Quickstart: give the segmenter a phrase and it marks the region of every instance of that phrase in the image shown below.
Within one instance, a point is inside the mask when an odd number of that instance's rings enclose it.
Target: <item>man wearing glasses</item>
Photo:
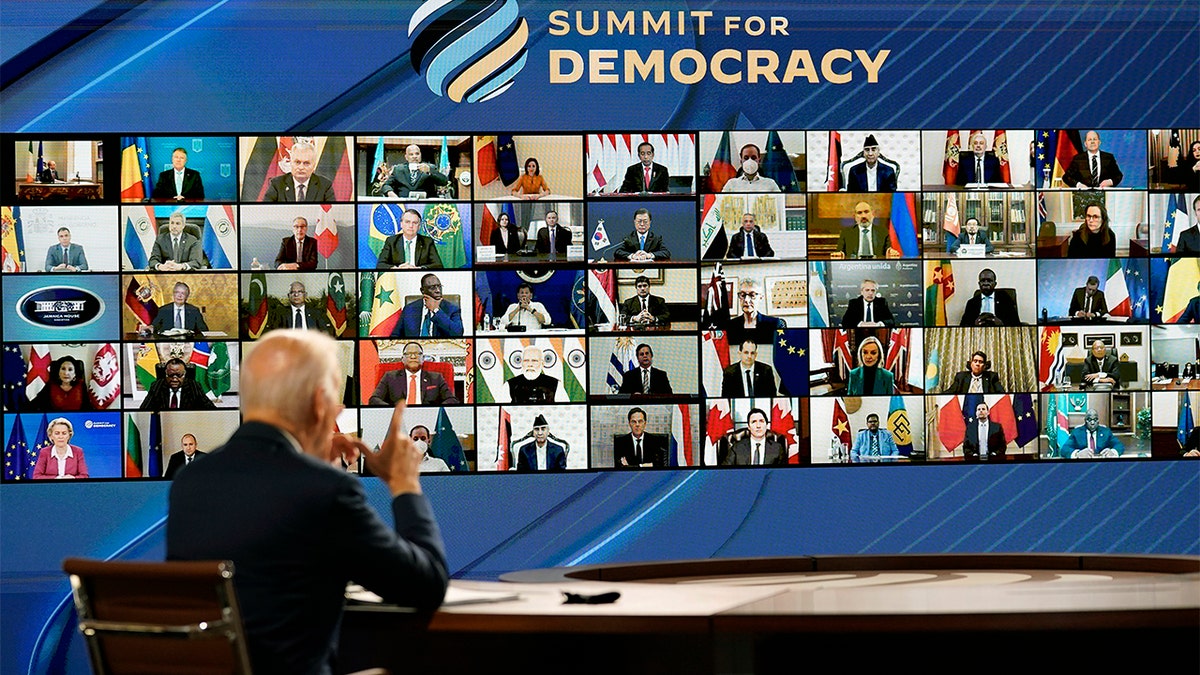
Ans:
[[[292,283],[289,288],[287,305],[278,309],[272,316],[268,324],[268,330],[287,328],[317,330],[332,336],[336,336],[329,321],[323,313],[315,312],[306,304],[307,296],[304,284],[298,281]]]
[[[295,217],[292,224],[293,236],[283,238],[280,248],[275,259],[276,269],[281,270],[299,270],[306,271],[315,270],[317,266],[317,242],[315,238],[307,236],[308,222],[304,217]]]
[[[786,327],[786,322],[782,319],[766,315],[758,311],[757,306],[762,294],[759,282],[751,277],[740,280],[737,298],[739,305],[740,313],[731,318],[726,326],[730,345],[741,344],[747,340],[759,344],[771,344],[777,331]]]

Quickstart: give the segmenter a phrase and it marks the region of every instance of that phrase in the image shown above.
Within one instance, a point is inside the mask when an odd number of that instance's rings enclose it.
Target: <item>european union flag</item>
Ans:
[[[443,407],[439,412],[431,445],[429,452],[431,456],[442,459],[452,472],[461,472],[469,470],[462,446],[446,411]]]
[[[799,186],[794,169],[777,131],[773,130],[769,132],[761,169],[759,173],[774,180],[784,193],[799,192]]]
[[[27,470],[29,454],[21,417],[15,414],[12,428],[4,452],[4,480],[10,481],[27,479]]]
[[[155,478],[163,476],[162,455],[163,447],[161,421],[161,414],[152,412],[150,420],[150,426],[147,450],[145,458],[145,464],[144,477]]]
[[[1186,391],[1179,394],[1179,412],[1177,432],[1177,438],[1180,448],[1184,447],[1191,432],[1194,427],[1194,422],[1189,394]]]
[[[1023,447],[1038,438],[1039,430],[1032,396],[1028,393],[1022,393],[1013,395],[1013,409],[1017,424],[1017,433],[1016,442],[1018,446]]]
[[[808,330],[804,329],[778,329],[774,337],[773,344],[773,364],[779,375],[781,384],[779,393],[789,396],[806,396],[809,392]]]
[[[25,391],[25,362],[21,355],[20,348],[17,344],[5,343],[3,347],[2,374],[2,385],[0,385],[0,400],[2,400],[4,410],[8,412],[19,412],[26,402]]]
[[[1150,307],[1148,269],[1135,260],[1123,260],[1122,265],[1128,296],[1131,302],[1131,318],[1136,321],[1147,321],[1150,316]]]

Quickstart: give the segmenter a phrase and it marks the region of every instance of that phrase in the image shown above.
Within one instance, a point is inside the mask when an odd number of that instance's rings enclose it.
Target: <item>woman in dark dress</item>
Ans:
[[[495,246],[497,254],[510,254],[518,252],[522,247],[520,240],[519,231],[516,225],[512,223],[507,213],[502,212],[498,218],[498,227],[491,233],[490,245]]]
[[[1068,257],[1075,258],[1110,258],[1116,256],[1116,237],[1109,224],[1109,217],[1105,208],[1102,204],[1091,204],[1085,210],[1084,223],[1072,234],[1068,246]]]

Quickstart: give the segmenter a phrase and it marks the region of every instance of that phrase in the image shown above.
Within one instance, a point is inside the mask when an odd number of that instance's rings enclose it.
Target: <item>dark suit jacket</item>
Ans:
[[[860,227],[856,224],[849,227],[843,227],[840,232],[837,250],[844,254],[846,258],[859,258]],[[872,248],[875,258],[880,259],[885,258],[890,244],[889,228],[877,222],[873,224],[871,233],[872,239]]]
[[[1200,225],[1187,228],[1180,233],[1176,241],[1176,254],[1186,254],[1195,255],[1200,254]]]
[[[290,172],[271,180],[263,201],[268,202],[297,202],[295,184]],[[304,202],[326,203],[332,202],[336,199],[331,181],[316,173],[310,175]]]
[[[749,330],[744,327],[744,323],[741,312],[730,318],[725,324],[725,329],[731,347],[738,347],[747,339],[753,340],[757,344],[772,344],[778,330],[788,326],[783,319],[766,315],[759,312],[756,316],[756,328]]]
[[[518,472],[530,472],[537,471],[536,441],[531,440],[518,448]],[[566,471],[566,452],[562,446],[549,439],[547,440],[546,461],[548,471]]]
[[[430,164],[430,173],[418,172],[417,179],[413,181],[407,162],[403,162],[393,166],[391,176],[382,188],[382,194],[387,195],[389,191],[394,192],[398,198],[407,198],[412,191],[424,191],[428,197],[437,197],[437,188],[449,184],[449,179]]]
[[[459,405],[459,400],[455,398],[454,392],[441,374],[427,369],[421,368],[419,383],[421,390],[421,405]],[[407,388],[408,372],[405,368],[385,373],[369,399],[369,404],[393,406],[399,401],[407,400]]]
[[[241,426],[223,447],[179,474],[170,489],[166,542],[167,560],[232,560],[237,568],[234,579],[254,673],[332,673],[346,586],[351,579],[383,597],[385,602],[431,611],[441,603],[449,579],[442,541],[428,501],[420,494],[401,494],[390,501],[395,528],[389,528],[369,504],[360,479],[296,450],[277,428],[249,421]]]
[[[1082,287],[1075,289],[1068,311],[1069,316],[1073,316],[1078,311],[1082,311],[1086,304],[1086,289]],[[1108,309],[1103,291],[1097,290],[1093,297],[1091,309],[1092,313],[1102,315],[1108,313]]]
[[[209,330],[203,316],[197,307],[189,303],[184,303],[184,328],[194,332],[200,332]],[[174,315],[175,307],[174,302],[160,307],[151,325],[156,333],[161,333],[174,327]]]
[[[670,318],[670,313],[666,301],[660,296],[649,295],[647,301],[647,306],[650,313],[656,320],[657,323],[668,323]],[[635,296],[626,300],[621,303],[621,311],[631,318],[641,312],[641,302],[639,296]]]
[[[508,241],[506,245],[501,233],[502,228],[498,227],[493,230],[489,240],[489,244],[495,247],[497,254],[503,253],[507,254],[516,253],[522,249],[519,231],[516,225],[506,228],[508,233]]]
[[[411,263],[422,269],[442,269],[443,265],[435,243],[432,238],[426,235],[417,234],[414,253],[415,260]],[[377,261],[377,269],[390,269],[405,262],[405,251],[402,234],[396,234],[388,237],[379,253]]]
[[[636,367],[623,373],[622,380],[618,394],[643,395],[641,368]],[[673,394],[672,388],[667,373],[659,368],[650,367],[650,395],[668,395]]]
[[[205,194],[200,172],[185,167],[181,192],[177,192],[174,177],[174,169],[169,169],[160,173],[152,192],[152,199],[172,199],[180,194],[187,200],[205,200]]]
[[[185,454],[182,450],[172,454],[169,459],[163,477],[169,479],[173,479],[178,472],[186,465],[185,460]],[[196,450],[193,459],[193,463],[208,454],[202,451]]]
[[[1121,386],[1121,380],[1119,360],[1116,356],[1110,354],[1104,356],[1102,360],[1097,360],[1090,352],[1083,362],[1082,374],[1086,375],[1094,373],[1104,372],[1115,381],[1112,386],[1115,390]]]
[[[1004,461],[1007,444],[1002,426],[994,421],[989,420],[987,440],[988,457],[986,461]],[[965,461],[980,461],[980,447],[978,442],[979,432],[979,424],[977,420],[967,425],[966,433],[963,443],[963,455]]]
[[[854,193],[861,193],[868,192],[867,172],[866,161],[851,167],[848,173],[847,192]],[[895,170],[890,166],[882,162],[877,162],[877,192],[895,192],[897,188],[897,176]]]
[[[155,266],[168,260],[173,260],[178,263],[188,263],[192,269],[206,269],[208,265],[200,240],[186,231],[181,233],[177,259],[172,257],[172,238],[169,231],[163,230],[156,238],[148,262],[148,269],[154,270]]]
[[[956,185],[963,186],[972,183],[998,183],[1002,182],[1000,162],[992,152],[985,152],[983,159],[983,177],[976,177],[976,159],[973,152],[964,155],[960,154]]]
[[[756,227],[753,233],[754,254],[759,257],[770,257],[774,256],[774,252],[769,242],[768,238],[760,229]],[[732,236],[726,258],[739,258],[743,256],[745,252],[745,239],[746,235],[745,230],[739,228],[737,232]]]
[[[52,183],[61,179],[56,169],[51,169],[47,167],[42,170],[38,177],[38,181],[42,183]]]
[[[327,317],[323,312],[315,311],[306,304],[303,309],[306,324],[309,330],[317,330],[334,337],[334,331]],[[268,318],[266,331],[280,329],[291,328],[294,320],[292,306],[290,304],[277,308]]]
[[[665,467],[667,463],[667,440],[665,436],[644,432],[642,440],[642,463],[648,463],[655,467]],[[635,444],[632,434],[624,434],[616,438],[614,449],[614,464],[616,468],[638,468],[640,464],[635,455]],[[623,459],[627,464],[621,464]]]
[[[460,307],[444,299],[437,314],[433,316],[431,337],[461,337],[464,333]],[[420,337],[421,322],[424,309],[423,300],[419,299],[404,306],[400,320],[396,326],[393,337]]]
[[[961,246],[968,244],[983,244],[985,247],[985,253],[989,254],[994,252],[994,245],[984,233],[981,231],[974,236],[975,241],[970,241],[971,237],[968,233],[963,232],[949,252],[954,254],[958,253]]]
[[[639,237],[635,229],[623,239],[613,253],[615,260],[628,261],[631,254],[641,249],[639,245]],[[650,231],[647,232],[644,250],[654,254],[656,260],[669,260],[671,255],[669,250],[664,244],[661,236]]]
[[[213,410],[217,407],[206,395],[198,383],[193,380],[185,379],[180,387],[180,401],[178,410]],[[139,409],[143,411],[161,411],[170,409],[170,389],[165,378],[155,380],[151,386]]]
[[[857,327],[859,323],[865,320],[865,300],[861,295],[850,300],[841,321],[841,327],[846,329]],[[874,320],[890,327],[895,325],[895,320],[887,304],[886,298],[877,295],[872,304],[872,312]]]
[[[664,166],[657,163],[652,163],[651,170],[651,182],[648,189],[645,184],[644,166],[639,162],[627,168],[626,174],[618,191],[622,193],[649,192],[669,192],[669,170]]]
[[[529,404],[536,404],[550,402],[554,402],[559,383],[558,379],[543,372],[535,379],[529,380],[521,373],[506,380],[512,403]]]
[[[1062,177],[1063,184],[1072,187],[1081,184],[1085,186],[1094,187],[1104,180],[1111,179],[1114,187],[1119,185],[1123,176],[1113,155],[1103,151],[1099,151],[1099,166],[1100,172],[1098,177],[1092,176],[1088,155],[1086,150],[1074,156]]]
[[[275,259],[276,268],[285,263],[298,263],[300,271],[308,271],[315,270],[317,266],[317,256],[318,252],[317,241],[314,237],[305,235],[303,246],[302,258],[297,255],[297,247],[295,237],[291,236],[283,238],[280,248]]]
[[[744,397],[745,384],[743,380],[741,363],[739,362],[731,365],[723,370],[721,393],[721,397],[737,398]],[[773,370],[769,365],[756,361],[753,367],[753,381],[754,387],[753,396],[775,396],[777,392]]]
[[[1200,322],[1200,296],[1194,296],[1189,302],[1185,310],[1180,316],[1176,323],[1196,323]]]
[[[82,246],[75,243],[71,243],[68,248],[68,252],[64,261],[62,246],[56,243],[48,249],[44,269],[44,271],[50,272],[53,268],[65,262],[81,271],[87,271],[88,265],[85,252]]]
[[[970,371],[961,371],[955,374],[952,384],[944,393],[953,394],[968,394],[972,377]],[[997,374],[990,371],[985,371],[981,376],[983,380],[983,393],[1002,393],[1004,389]]]
[[[567,228],[560,225],[555,227],[555,253],[560,254],[566,254],[569,246],[572,242],[572,232]],[[550,243],[549,228],[543,228],[538,231],[536,245],[535,249],[537,253],[546,254],[550,253]]]
[[[753,454],[752,439],[748,436],[732,444],[729,451],[726,455],[723,464],[731,466],[747,466],[752,464]],[[779,465],[788,463],[786,449],[775,437],[769,436],[763,441],[762,456],[763,465]]]
[[[1074,451],[1088,448],[1087,431],[1084,425],[1071,430],[1067,441],[1060,446],[1058,452],[1060,457],[1070,458]],[[1096,433],[1096,452],[1097,456],[1104,449],[1114,449],[1119,455],[1123,455],[1124,449],[1123,443],[1114,435],[1108,427],[1098,426]]]
[[[995,291],[993,291],[995,315],[1005,326],[1020,325],[1019,310],[1008,294]],[[968,299],[959,326],[973,326],[980,313],[982,304],[982,297],[978,289],[972,298]]]

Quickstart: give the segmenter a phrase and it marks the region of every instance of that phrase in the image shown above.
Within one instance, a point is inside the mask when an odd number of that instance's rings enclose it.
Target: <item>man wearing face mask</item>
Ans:
[[[761,150],[754,144],[747,144],[740,149],[741,167],[737,175],[725,183],[722,192],[743,193],[755,193],[780,192],[779,186],[772,178],[760,175],[759,171],[761,167]]]
[[[554,402],[559,383],[558,379],[543,373],[543,358],[542,347],[532,346],[525,347],[522,352],[521,373],[511,378],[507,382],[512,402],[522,404]]]
[[[1113,434],[1109,428],[1099,425],[1099,419],[1098,412],[1094,409],[1089,409],[1086,413],[1084,425],[1076,428],[1071,431],[1066,442],[1061,445],[1058,451],[1060,458],[1093,458],[1097,457],[1116,458],[1123,454],[1124,448],[1120,440]]]
[[[449,472],[449,468],[444,460],[429,455],[430,439],[430,433],[427,427],[420,425],[412,427],[409,434],[416,448],[423,453],[422,459],[419,466],[420,473]]]

